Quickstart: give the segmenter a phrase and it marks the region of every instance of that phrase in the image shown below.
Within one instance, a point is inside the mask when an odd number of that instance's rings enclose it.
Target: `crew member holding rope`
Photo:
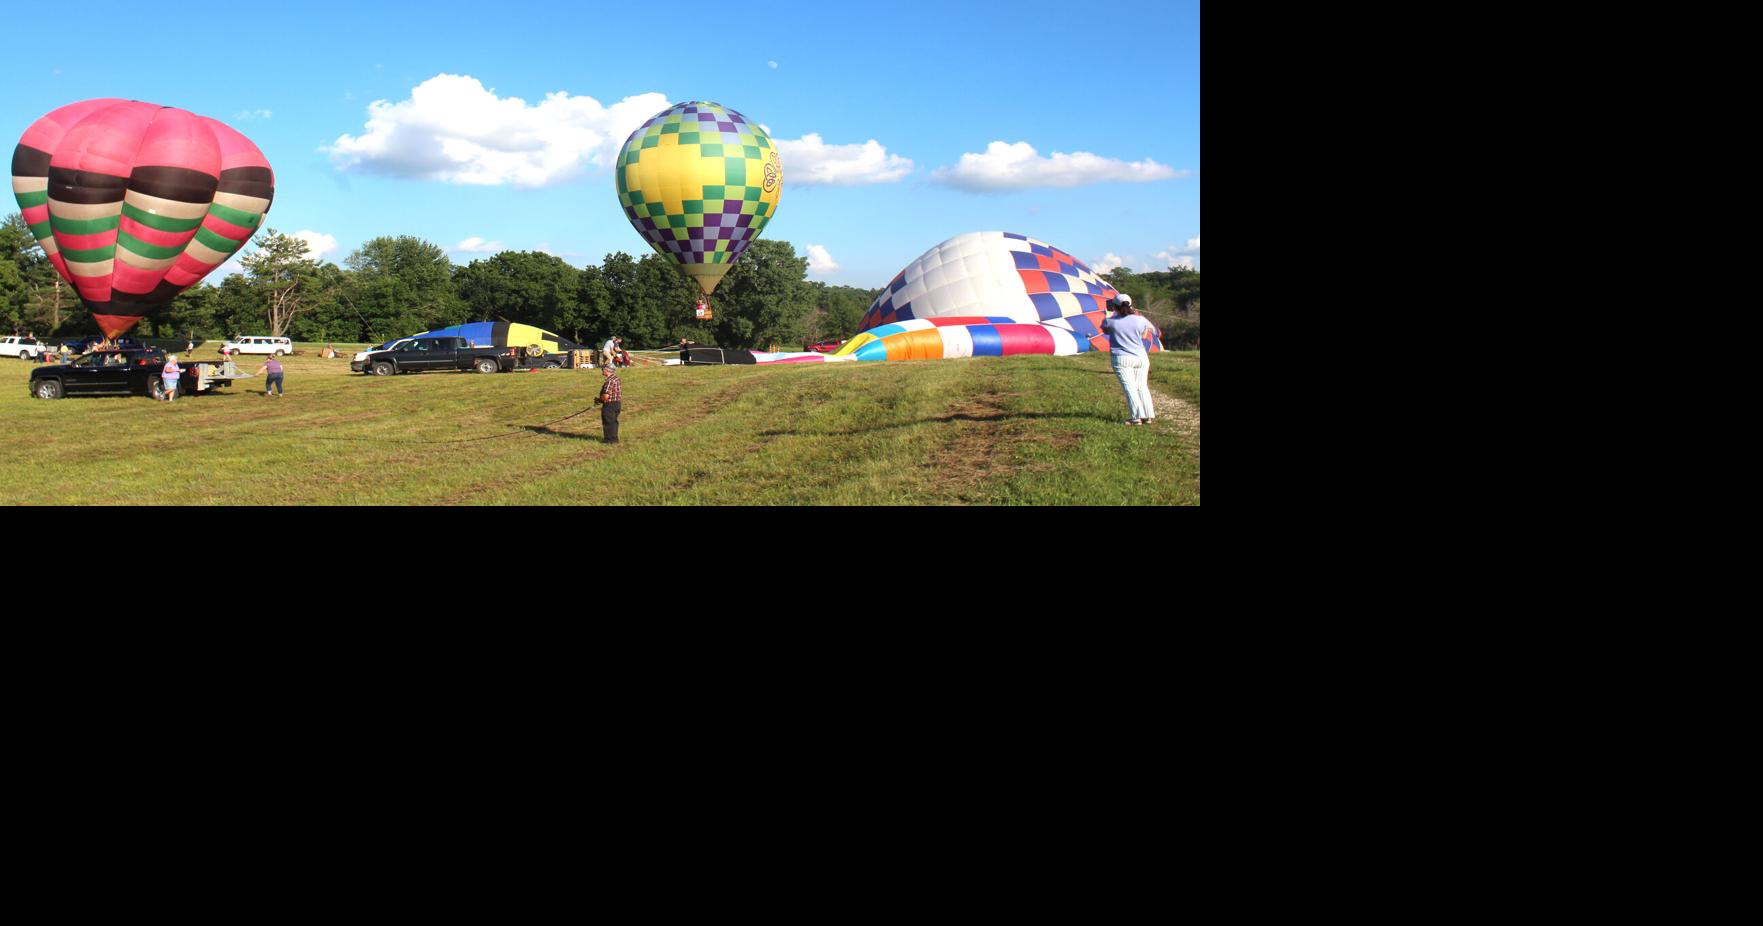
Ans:
[[[609,363],[601,366],[604,380],[602,389],[595,399],[596,404],[601,405],[604,435],[603,443],[618,444],[619,415],[621,410],[622,384],[613,367]]]

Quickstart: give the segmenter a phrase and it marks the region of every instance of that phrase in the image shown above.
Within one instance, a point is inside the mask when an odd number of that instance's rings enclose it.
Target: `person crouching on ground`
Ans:
[[[175,354],[168,357],[161,374],[164,397],[166,401],[175,401],[177,391],[183,370],[178,363],[178,358]]]
[[[257,370],[259,374],[268,374],[265,382],[264,397],[270,397],[272,388],[276,397],[282,397],[284,384],[284,368],[280,360],[272,356]]]
[[[603,443],[618,444],[619,415],[621,410],[622,392],[622,383],[611,365],[602,365],[602,371],[604,380],[602,389],[595,399],[595,403],[601,406],[604,436]]]
[[[1120,294],[1107,305],[1115,314],[1103,320],[1102,328],[1109,338],[1111,364],[1121,384],[1129,406],[1129,419],[1127,425],[1144,425],[1154,421],[1155,413],[1148,385],[1149,362],[1145,336],[1152,327],[1149,321],[1134,312],[1131,296]]]

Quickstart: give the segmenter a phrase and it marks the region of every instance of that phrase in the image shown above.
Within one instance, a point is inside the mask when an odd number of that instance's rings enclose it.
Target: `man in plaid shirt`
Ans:
[[[610,364],[601,364],[604,381],[603,388],[594,401],[602,407],[603,437],[604,443],[618,444],[618,419],[621,408],[622,386],[620,379]]]

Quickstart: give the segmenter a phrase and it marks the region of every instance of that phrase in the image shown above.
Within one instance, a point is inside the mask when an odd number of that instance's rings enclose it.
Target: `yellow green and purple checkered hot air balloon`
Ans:
[[[627,139],[616,164],[616,186],[620,204],[633,226],[658,253],[676,259],[682,272],[697,282],[704,294],[709,295],[775,215],[783,184],[781,158],[766,131],[737,112],[711,102],[681,103],[653,117]]]
[[[25,219],[49,260],[74,289],[106,335],[113,338],[166,307],[178,293],[200,281],[246,243],[261,225],[274,197],[274,175],[262,152],[244,136],[220,122],[177,109],[135,101],[96,98],[60,108],[31,124],[15,150],[12,163],[12,187]]]

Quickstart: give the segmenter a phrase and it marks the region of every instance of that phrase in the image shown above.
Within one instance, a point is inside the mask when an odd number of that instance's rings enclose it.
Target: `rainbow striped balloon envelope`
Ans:
[[[631,224],[659,254],[676,260],[682,272],[696,282],[708,296],[776,214],[783,180],[780,155],[765,130],[737,112],[712,102],[681,103],[655,116],[630,135],[616,162],[615,175],[619,202]]]
[[[173,108],[136,101],[97,99],[64,106],[31,124],[13,153],[12,174],[14,195],[41,248],[109,337],[121,335],[147,316],[158,314],[183,290],[197,283],[232,256],[260,228],[274,197],[274,174],[260,150],[243,135],[218,121]]]

